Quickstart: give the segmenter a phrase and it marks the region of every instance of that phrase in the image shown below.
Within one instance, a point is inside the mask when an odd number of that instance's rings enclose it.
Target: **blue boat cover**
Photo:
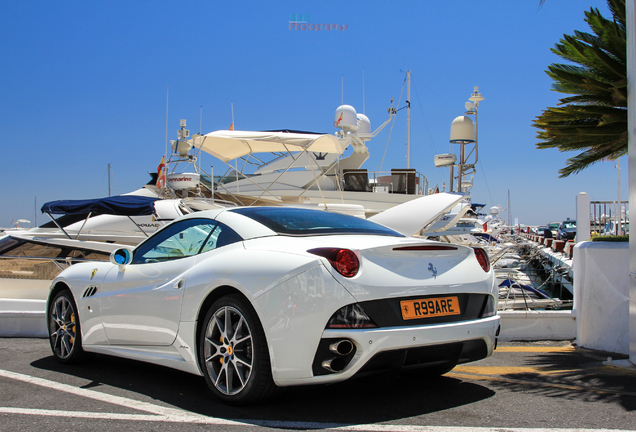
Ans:
[[[97,199],[75,200],[60,200],[45,203],[41,209],[42,213],[57,214],[103,214],[131,216],[151,215],[155,213],[154,203],[158,198],[130,195],[116,196]]]
[[[507,287],[520,288],[524,290],[532,292],[536,294],[542,298],[548,299],[551,297],[542,290],[537,288],[532,287],[527,285],[519,284],[509,279],[505,279],[498,287]]]

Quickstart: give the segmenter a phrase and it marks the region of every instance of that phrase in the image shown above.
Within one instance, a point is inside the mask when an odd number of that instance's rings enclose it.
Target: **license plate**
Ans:
[[[450,297],[443,297],[422,299],[401,301],[400,304],[403,319],[406,320],[424,318],[429,318],[461,314],[458,299],[455,295]]]

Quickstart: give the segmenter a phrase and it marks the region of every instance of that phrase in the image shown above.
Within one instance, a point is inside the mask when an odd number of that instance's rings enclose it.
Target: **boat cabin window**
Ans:
[[[2,254],[19,257],[33,257],[54,258],[60,256],[62,249],[61,247],[29,242],[25,242],[14,247]]]
[[[109,254],[105,252],[94,251],[49,245],[10,237],[0,238],[0,278],[21,279],[52,280],[69,264],[65,258],[69,257],[75,260],[94,260],[109,261]]]
[[[0,240],[0,255],[10,255],[9,251],[17,245],[23,243],[24,243],[24,241],[13,238],[13,237],[8,236],[1,239]]]
[[[71,258],[78,259],[92,260],[103,261],[109,261],[111,255],[105,252],[92,251],[86,250],[74,249],[69,252],[66,256]]]

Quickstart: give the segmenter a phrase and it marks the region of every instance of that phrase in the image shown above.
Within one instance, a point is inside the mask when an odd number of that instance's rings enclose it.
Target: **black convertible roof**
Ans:
[[[123,195],[96,199],[76,200],[61,200],[48,202],[43,205],[41,209],[42,213],[71,215],[72,214],[104,214],[128,216],[132,216],[151,215],[155,213],[154,203],[158,198],[130,195]]]

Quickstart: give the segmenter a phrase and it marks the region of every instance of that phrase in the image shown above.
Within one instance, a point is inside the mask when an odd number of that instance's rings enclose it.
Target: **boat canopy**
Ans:
[[[48,202],[43,205],[41,209],[42,213],[67,215],[72,214],[103,214],[129,216],[151,215],[155,213],[154,203],[158,198],[133,195],[123,195],[96,199],[74,200],[61,200]]]
[[[309,151],[325,153],[343,153],[347,146],[345,142],[340,142],[336,136],[328,134],[320,134],[289,132],[268,132],[220,130],[205,135],[196,137],[190,141],[192,145],[225,162],[254,153]]]

